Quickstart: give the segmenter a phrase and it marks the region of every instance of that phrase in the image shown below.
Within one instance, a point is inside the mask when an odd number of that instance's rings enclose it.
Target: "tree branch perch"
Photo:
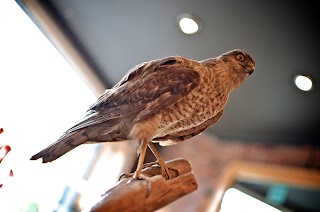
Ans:
[[[197,183],[192,172],[190,163],[184,159],[177,159],[166,162],[166,163],[173,178],[169,180],[165,180],[161,175],[161,170],[159,166],[154,166],[147,168],[142,171],[143,175],[150,177],[150,181],[142,180],[131,180],[128,178],[122,180],[114,187],[107,191],[97,203],[89,209],[82,212],[123,211],[154,211],[164,206],[197,189]],[[148,182],[151,189],[148,195]]]

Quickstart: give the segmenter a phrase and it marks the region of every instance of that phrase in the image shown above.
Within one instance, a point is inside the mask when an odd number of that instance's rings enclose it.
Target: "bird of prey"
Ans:
[[[136,170],[132,175],[133,179],[143,178],[141,173],[147,148],[148,146],[157,159],[156,163],[161,167],[162,175],[167,178],[171,177],[164,161],[152,143],[158,143],[163,146],[176,144],[197,135],[218,121],[222,114],[230,93],[241,85],[249,75],[253,73],[256,64],[250,55],[241,50],[237,49],[222,54],[217,57],[199,61],[188,59],[178,56],[174,56],[142,63],[134,67],[112,88],[106,90],[88,110],[86,116],[65,132],[57,141],[33,156],[31,160],[42,158],[42,163],[51,162],[78,146],[85,143],[126,141],[131,140],[139,144],[139,158]]]

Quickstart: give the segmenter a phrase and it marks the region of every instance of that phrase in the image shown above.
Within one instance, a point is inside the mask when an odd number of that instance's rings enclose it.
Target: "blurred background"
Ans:
[[[11,160],[6,162],[16,170],[15,182],[7,185],[0,194],[9,199],[8,191],[14,197],[20,189],[21,203],[13,207],[25,208],[31,206],[36,211],[79,211],[88,206],[116,182],[121,172],[131,172],[136,162],[135,145],[130,143],[94,145],[82,145],[53,163],[44,165],[39,161],[28,162],[29,157],[53,142],[75,122],[84,116],[86,110],[105,89],[113,86],[133,66],[142,62],[174,55],[200,60],[217,56],[224,52],[239,48],[250,54],[256,62],[256,70],[241,87],[231,95],[223,116],[220,121],[204,133],[179,145],[159,149],[166,160],[182,157],[190,161],[199,184],[198,190],[166,207],[160,211],[175,211],[180,208],[186,211],[203,211],[209,208],[219,188],[219,183],[229,165],[237,161],[298,168],[306,171],[306,177],[312,171],[318,172],[320,167],[319,129],[320,123],[320,93],[319,89],[320,71],[318,27],[319,23],[319,7],[316,1],[258,1],[251,0],[233,1],[188,1],[176,0],[148,1],[144,0],[126,1],[97,1],[55,0],[41,1],[37,0],[13,1],[3,0],[0,7],[1,39],[0,89],[1,93],[0,124],[4,130],[0,142],[12,146]],[[278,182],[250,179],[239,179],[233,175],[237,190],[250,195],[282,211],[320,211],[320,189],[301,182],[293,184],[284,181]],[[147,160],[154,160],[149,153]],[[13,206],[7,200],[7,207]]]

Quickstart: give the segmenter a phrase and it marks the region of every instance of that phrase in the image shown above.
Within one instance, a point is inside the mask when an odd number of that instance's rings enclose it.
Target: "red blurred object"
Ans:
[[[0,149],[0,164],[4,158],[8,153],[11,149],[11,147],[7,145],[3,145],[5,146],[1,146]]]
[[[11,147],[7,145],[3,145],[5,146],[0,146],[0,164],[2,161],[8,153],[10,150],[11,152]],[[12,177],[13,176],[13,172],[14,171],[10,170],[9,175],[9,177]],[[0,134],[3,133],[4,130],[2,129],[4,128],[0,128]],[[3,185],[0,181],[0,187],[1,189]]]

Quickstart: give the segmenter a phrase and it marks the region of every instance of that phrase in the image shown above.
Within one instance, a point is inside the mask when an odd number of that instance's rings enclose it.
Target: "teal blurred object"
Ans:
[[[288,192],[288,188],[286,185],[280,184],[273,184],[275,185],[271,185],[268,190],[266,196],[267,201],[273,205],[283,205],[285,202],[287,198]]]

